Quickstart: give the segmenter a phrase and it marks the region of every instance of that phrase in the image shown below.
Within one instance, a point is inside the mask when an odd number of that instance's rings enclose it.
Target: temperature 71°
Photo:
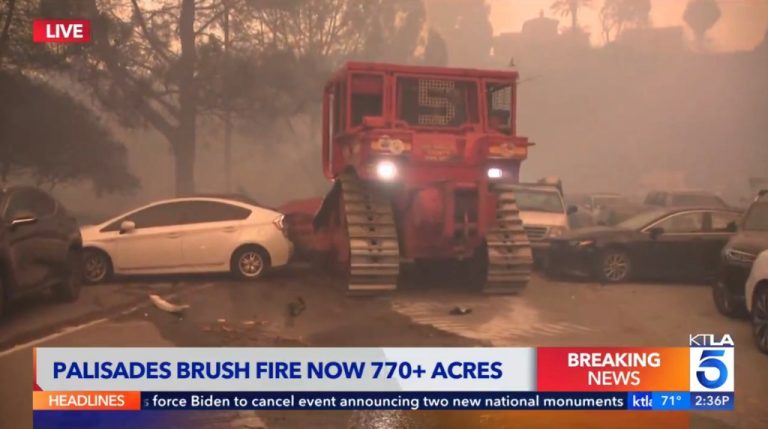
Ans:
[[[662,406],[667,406],[668,403],[669,405],[670,406],[675,406],[676,403],[682,401],[682,396],[680,395],[663,395],[661,396],[662,400]]]

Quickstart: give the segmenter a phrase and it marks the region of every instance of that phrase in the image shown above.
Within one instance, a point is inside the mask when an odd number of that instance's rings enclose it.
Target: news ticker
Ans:
[[[734,347],[730,337],[702,336],[690,337],[690,347],[462,348],[39,348],[34,351],[35,378],[32,407],[35,411],[54,410],[416,410],[526,409],[531,410],[731,410],[734,406]]]

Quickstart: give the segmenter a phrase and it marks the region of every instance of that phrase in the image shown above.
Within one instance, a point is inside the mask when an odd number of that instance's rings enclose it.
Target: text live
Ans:
[[[33,41],[36,43],[85,43],[91,41],[91,31],[90,22],[86,20],[58,19],[35,19],[33,22]]]

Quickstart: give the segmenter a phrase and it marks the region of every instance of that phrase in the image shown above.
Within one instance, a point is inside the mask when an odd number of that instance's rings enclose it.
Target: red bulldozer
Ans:
[[[321,203],[295,202],[285,206],[298,253],[322,253],[350,292],[380,292],[396,289],[402,268],[424,261],[457,261],[468,282],[489,293],[517,292],[528,284],[532,263],[531,249],[520,219],[511,185],[518,182],[521,163],[527,157],[529,141],[516,135],[516,71],[496,71],[350,62],[335,74],[325,86],[323,102],[322,166],[325,175],[334,184]]]

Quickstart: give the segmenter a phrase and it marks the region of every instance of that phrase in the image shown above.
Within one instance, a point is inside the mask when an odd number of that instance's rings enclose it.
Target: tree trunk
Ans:
[[[175,167],[175,187],[177,196],[188,196],[193,194],[195,190],[194,181],[194,171],[196,155],[196,149],[195,144],[189,144],[190,140],[194,143],[194,128],[185,130],[180,128],[177,137],[173,143]]]
[[[177,195],[188,195],[193,193],[195,189],[194,180],[194,172],[196,153],[197,90],[194,75],[196,59],[195,34],[194,30],[195,12],[195,0],[183,0],[180,15],[180,32],[181,52],[179,60],[180,77],[179,84],[179,122],[175,140],[173,144],[175,156],[176,170],[175,174]]]
[[[10,29],[11,24],[14,16],[15,8],[15,0],[8,0],[8,9],[6,13],[5,19],[2,25],[2,30],[0,30],[0,63],[2,63],[2,59],[5,49],[8,44]]]

